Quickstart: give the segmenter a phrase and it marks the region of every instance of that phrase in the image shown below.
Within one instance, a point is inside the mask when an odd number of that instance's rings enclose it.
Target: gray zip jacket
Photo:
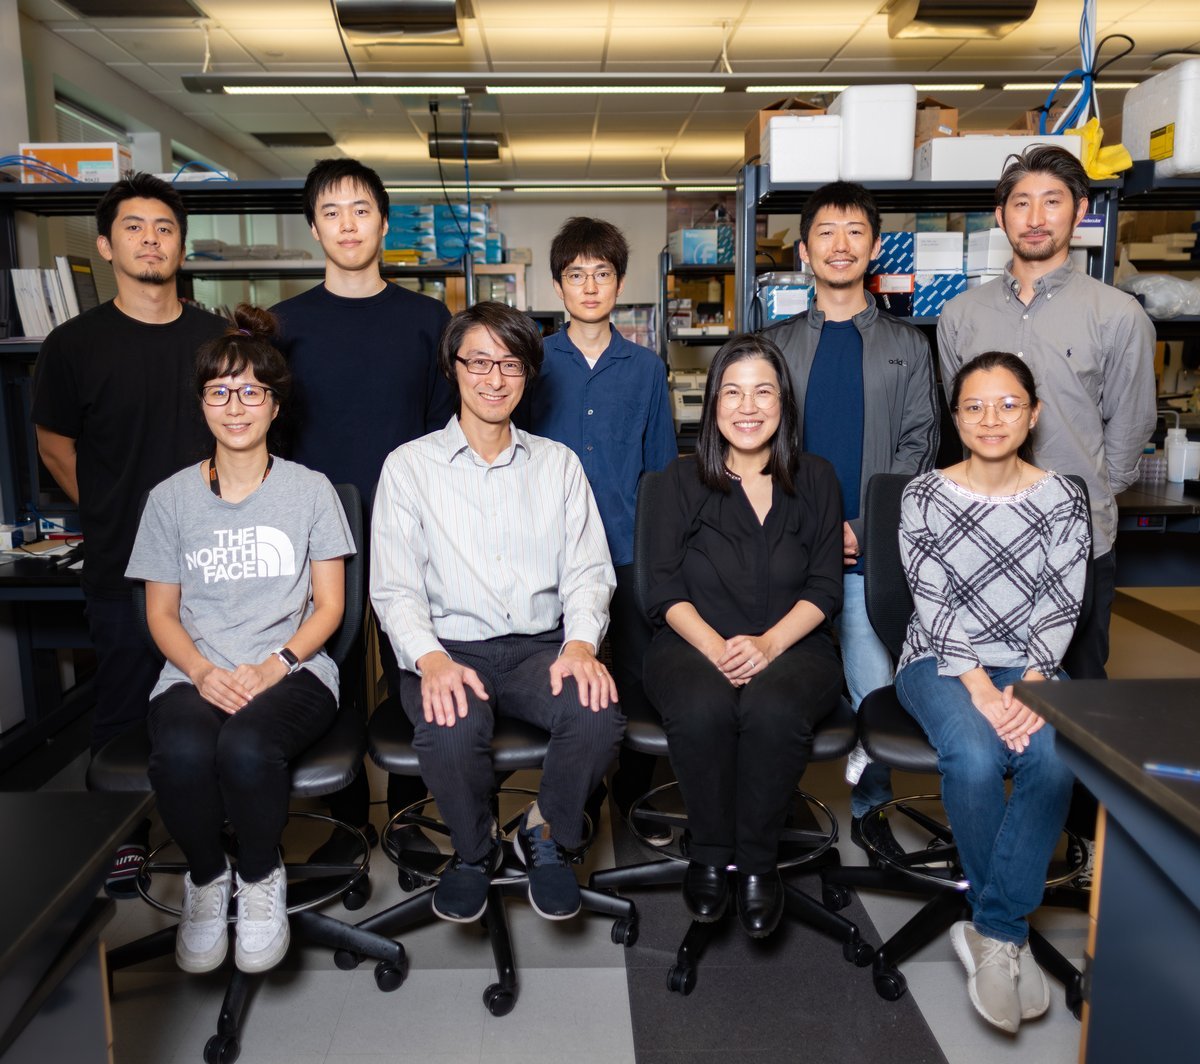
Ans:
[[[933,468],[939,445],[940,417],[932,360],[927,340],[917,328],[879,311],[870,296],[868,306],[852,319],[863,342],[864,429],[858,518],[848,522],[859,543],[863,543],[863,518],[868,481],[876,473],[921,473]],[[808,311],[761,331],[781,348],[790,371],[798,409],[798,434],[803,440],[803,418],[808,379],[826,317],[814,303]]]

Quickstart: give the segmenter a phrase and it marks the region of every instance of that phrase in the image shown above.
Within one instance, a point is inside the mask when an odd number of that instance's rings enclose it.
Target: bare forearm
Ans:
[[[47,432],[39,427],[37,431],[39,456],[58,485],[71,501],[78,506],[79,494],[77,475],[77,458],[74,440]]]
[[[665,615],[666,622],[677,634],[711,660],[715,661],[723,654],[726,640],[705,622],[693,605],[689,602],[677,602],[668,609]]]
[[[825,614],[812,603],[806,600],[801,600],[775,625],[762,634],[774,651],[772,655],[776,656],[786,650],[817,629],[825,620]]]

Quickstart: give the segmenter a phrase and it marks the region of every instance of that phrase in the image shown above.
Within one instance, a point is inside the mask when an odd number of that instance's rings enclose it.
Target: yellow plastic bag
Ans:
[[[1096,117],[1092,117],[1084,127],[1067,130],[1067,133],[1079,135],[1082,140],[1082,151],[1081,160],[1090,179],[1097,180],[1105,180],[1115,178],[1119,173],[1132,167],[1133,161],[1129,151],[1120,143],[1109,146],[1102,146],[1103,132]]]

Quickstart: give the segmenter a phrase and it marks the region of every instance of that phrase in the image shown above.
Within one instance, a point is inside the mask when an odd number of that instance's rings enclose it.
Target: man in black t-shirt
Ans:
[[[223,319],[180,302],[174,280],[184,255],[187,217],[176,189],[149,174],[135,174],[111,187],[97,207],[97,249],[112,265],[117,287],[115,299],[62,324],[44,340],[36,366],[33,414],[40,457],[65,494],[78,504],[86,548],[82,579],[89,629],[97,660],[91,742],[93,752],[128,727],[145,720],[149,693],[162,667],[135,622],[130,586],[123,576],[136,532],[139,502],[146,491],[193,460],[199,461],[210,442],[192,384],[196,350],[228,327]],[[140,862],[135,846],[122,848],[108,884],[111,894],[126,896]]]
[[[450,314],[443,303],[387,282],[380,273],[380,252],[388,224],[389,196],[375,171],[352,159],[319,160],[306,177],[304,214],[325,256],[325,283],[273,307],[280,322],[279,348],[288,357],[295,381],[292,458],[337,482],[354,482],[362,494],[366,527],[370,527],[370,505],[384,460],[397,446],[444,427],[455,410],[454,398],[436,363],[437,346]],[[337,818],[367,828],[369,789],[364,773],[329,803]],[[425,795],[423,783],[417,778],[393,777],[389,780],[389,810],[393,811]],[[343,674],[343,701],[362,697],[362,653],[350,652]],[[388,639],[380,640],[381,659],[391,692],[398,693],[399,671]],[[339,855],[325,849],[315,856],[333,859]]]

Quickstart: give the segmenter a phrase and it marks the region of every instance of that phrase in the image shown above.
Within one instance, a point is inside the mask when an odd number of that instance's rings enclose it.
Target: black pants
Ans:
[[[776,868],[779,837],[794,787],[802,776],[810,754],[815,726],[837,706],[843,680],[840,664],[829,642],[799,643],[783,653],[745,686],[735,688],[706,657],[668,627],[657,633],[645,659],[646,690],[661,712],[671,758],[688,814],[692,859],[718,867],[733,863],[744,873],[764,874]]]
[[[522,720],[551,733],[538,794],[539,808],[556,842],[571,849],[583,843],[583,805],[617,752],[626,720],[616,703],[598,712],[580,705],[576,682],[568,676],[558,696],[551,695],[548,669],[558,655],[562,640],[562,629],[534,636],[512,635],[476,642],[441,641],[451,659],[476,671],[490,697],[484,702],[467,688],[468,715],[448,727],[424,721],[419,675],[405,672],[401,680],[401,701],[415,731],[414,748],[419,756],[422,775],[448,827],[455,850],[469,863],[481,859],[491,846],[492,816],[489,799],[495,787],[491,748],[495,714]]]
[[[228,714],[203,699],[193,684],[175,684],[149,703],[149,729],[152,749],[149,772],[163,822],[186,856],[194,883],[201,885],[214,881],[226,867],[220,832],[227,818],[238,836],[239,873],[246,881],[260,881],[278,864],[277,845],[286,823],[291,784],[289,762],[326,732],[337,714],[337,703],[331,691],[308,670],[302,668],[261,693],[236,713]]]
[[[1115,595],[1115,552],[1111,550],[1093,560],[1093,601],[1090,615],[1080,618],[1075,633],[1062,662],[1062,668],[1071,679],[1107,679],[1105,667],[1109,654],[1109,634],[1112,606]],[[1098,802],[1083,785],[1075,781],[1066,825],[1067,829],[1087,839],[1094,839]]]
[[[145,722],[150,694],[163,667],[138,623],[131,598],[108,598],[86,594],[86,613],[90,637],[97,659],[95,681],[96,701],[91,723],[90,743],[92,752],[98,751],[106,742],[130,727]]]

